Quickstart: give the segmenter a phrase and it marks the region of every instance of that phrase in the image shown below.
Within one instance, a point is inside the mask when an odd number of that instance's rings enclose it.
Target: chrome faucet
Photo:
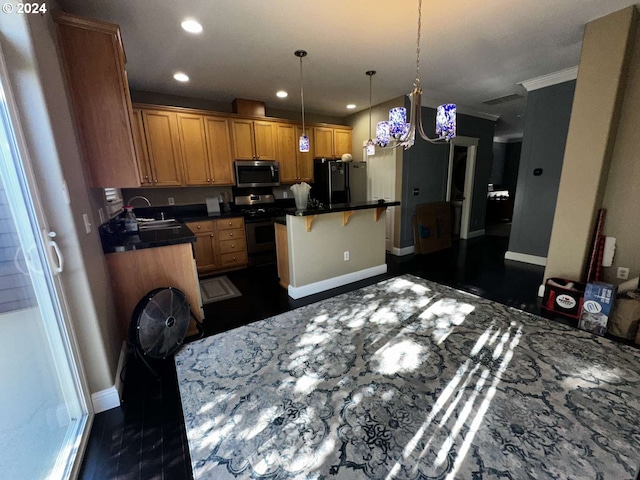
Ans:
[[[143,196],[134,196],[127,201],[126,205],[131,205],[131,202],[136,199],[140,199],[146,201],[148,206],[151,206],[151,203],[147,197]]]

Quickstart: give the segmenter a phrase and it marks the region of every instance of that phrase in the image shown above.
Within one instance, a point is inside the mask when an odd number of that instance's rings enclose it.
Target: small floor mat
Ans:
[[[200,281],[200,286],[203,304],[211,303],[231,298],[238,297],[242,295],[240,292],[226,276],[221,276],[219,277],[210,278]]]

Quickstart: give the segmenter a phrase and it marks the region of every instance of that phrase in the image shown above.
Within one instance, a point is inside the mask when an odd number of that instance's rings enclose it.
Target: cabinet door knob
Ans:
[[[257,155],[257,159],[260,159],[260,155]]]
[[[230,227],[232,224],[231,220],[228,224]]]
[[[199,225],[197,225],[197,229],[201,229],[201,226]]]
[[[234,262],[236,260],[238,259],[235,257],[233,257]]]
[[[235,244],[233,244],[232,243],[231,248],[234,248],[235,246]]]
[[[211,235],[210,233],[210,237],[214,237],[214,236],[213,232]]]
[[[233,237],[233,233],[228,234],[231,236],[229,237]]]

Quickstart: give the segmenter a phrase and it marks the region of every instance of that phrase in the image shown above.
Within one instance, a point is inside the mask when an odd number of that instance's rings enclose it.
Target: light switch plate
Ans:
[[[84,213],[82,216],[85,228],[86,233],[89,234],[91,233],[91,223],[90,223],[88,214]]]

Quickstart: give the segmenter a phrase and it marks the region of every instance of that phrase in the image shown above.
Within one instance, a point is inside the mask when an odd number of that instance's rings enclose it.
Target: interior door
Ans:
[[[8,86],[5,66],[0,53],[0,359],[2,365],[0,397],[0,461],[2,478],[65,479],[77,475],[79,460],[78,453],[86,441],[92,413],[84,381],[79,368],[59,277],[64,271],[64,261],[55,242],[55,233],[47,230],[46,219],[37,197],[34,178],[23,141],[17,115]]]

